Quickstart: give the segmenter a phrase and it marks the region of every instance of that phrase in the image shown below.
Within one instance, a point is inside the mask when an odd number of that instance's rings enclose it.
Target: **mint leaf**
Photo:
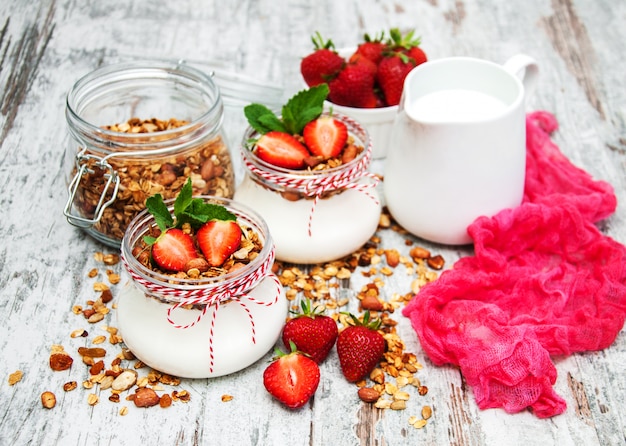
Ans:
[[[172,217],[160,194],[155,195],[150,197],[146,200],[146,207],[153,216],[157,225],[161,231],[165,231],[167,228],[172,227],[174,222]]]
[[[244,113],[251,127],[255,129],[258,133],[264,134],[272,130],[285,131],[283,124],[273,111],[272,111],[267,107],[261,104],[250,104],[244,108]]]
[[[327,84],[321,84],[305,90],[300,91],[289,100],[282,108],[282,120],[288,132],[292,134],[300,134],[307,123],[317,118],[323,112],[323,104],[329,92],[329,88]]]
[[[287,132],[287,130],[282,122],[276,115],[272,114],[266,114],[259,117],[259,122],[266,128],[270,131],[274,130],[276,131]],[[263,132],[266,133],[268,132]]]
[[[293,135],[301,134],[305,125],[320,116],[323,110],[323,104],[329,93],[329,88],[327,84],[321,84],[296,93],[282,108],[280,118],[272,111],[264,105],[255,103],[244,107],[244,113],[251,127],[261,134],[264,134],[270,131],[279,131],[289,133]]]
[[[205,202],[199,198],[195,198],[185,210],[185,211],[177,216],[177,226],[179,227],[188,222],[193,228],[199,228],[203,224],[210,220],[236,220],[236,216],[229,211],[224,207],[220,205]]]
[[[192,200],[193,189],[192,188],[191,179],[189,177],[179,192],[174,203],[174,215],[177,216],[185,211],[186,208],[188,207]]]

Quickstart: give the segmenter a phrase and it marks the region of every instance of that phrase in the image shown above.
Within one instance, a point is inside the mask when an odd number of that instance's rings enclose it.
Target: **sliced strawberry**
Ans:
[[[304,166],[304,160],[311,155],[307,149],[294,137],[287,133],[276,131],[270,131],[262,136],[257,142],[256,147],[256,152],[257,156],[266,162],[276,166],[291,169],[302,169]]]
[[[302,407],[314,394],[319,384],[320,378],[320,372],[319,367],[315,361],[296,351],[290,353],[281,355],[265,369],[263,376],[264,385],[267,391],[276,399],[291,409],[296,409]]]
[[[338,156],[342,151],[346,143],[348,136],[347,126],[342,122],[329,116],[322,116],[310,122],[304,127],[303,134],[305,143],[309,150],[313,155],[320,156],[326,159],[332,158]]]
[[[196,235],[198,244],[202,252],[210,266],[217,267],[221,266],[239,247],[241,243],[242,232],[240,227],[235,221],[229,220],[211,220],[204,224],[198,231]]]
[[[166,271],[183,271],[187,262],[198,257],[192,237],[188,234],[179,229],[172,228],[161,234],[152,246],[151,251],[154,262],[162,269]]]

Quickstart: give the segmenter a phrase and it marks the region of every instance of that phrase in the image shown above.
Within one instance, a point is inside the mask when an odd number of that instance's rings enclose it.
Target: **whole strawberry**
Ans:
[[[376,366],[382,357],[385,351],[386,343],[381,333],[377,332],[381,323],[380,319],[370,320],[369,312],[366,311],[362,321],[350,313],[350,316],[354,325],[350,325],[339,334],[337,342],[337,351],[343,375],[350,382],[355,382],[367,376]]]
[[[378,67],[377,76],[377,81],[383,93],[387,105],[390,106],[398,105],[400,101],[404,85],[404,80],[408,74],[415,66],[405,54],[401,52],[396,52],[383,58]]]
[[[319,364],[326,358],[336,342],[338,335],[338,330],[336,322],[330,317],[323,314],[323,308],[318,306],[313,306],[310,300],[306,299],[301,301],[301,312],[295,317],[287,321],[283,329],[282,338],[283,343],[288,347],[293,342],[298,350],[309,355],[315,362]]]
[[[383,30],[381,33],[373,38],[368,35],[370,34],[364,34],[364,43],[359,44],[354,54],[350,57],[350,61],[352,61],[360,56],[362,56],[368,59],[377,65],[381,60],[383,56],[383,51],[387,48],[387,44],[384,41],[385,34]]]
[[[273,361],[265,370],[263,376],[263,382],[266,389],[273,397],[291,409],[296,409],[303,406],[314,394],[319,384],[320,378],[320,371],[317,363],[296,349],[295,344],[291,343],[291,352],[287,354],[279,350],[276,351],[276,356]]]
[[[366,64],[358,63],[349,63],[339,72],[338,76],[329,83],[330,92],[328,97],[330,101],[338,105],[362,108],[374,108],[377,104],[377,98],[375,94],[374,86],[376,78],[370,67]]]
[[[308,86],[313,86],[328,82],[334,78],[344,65],[345,61],[334,49],[334,45],[331,40],[325,41],[318,31],[312,38],[315,50],[310,54],[303,58],[300,65],[300,70],[303,77]]]
[[[385,101],[388,106],[398,105],[400,101],[405,79],[409,72],[418,65],[427,61],[427,57],[423,50],[419,48],[420,42],[419,38],[414,37],[414,30],[409,31],[404,35],[396,28],[392,28],[389,33],[390,37],[386,44],[387,48],[383,52],[383,57],[378,66],[376,81],[383,93]]]

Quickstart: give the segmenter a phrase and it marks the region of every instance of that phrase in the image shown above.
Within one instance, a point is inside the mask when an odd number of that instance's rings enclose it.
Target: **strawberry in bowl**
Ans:
[[[388,38],[384,31],[372,38],[367,33],[357,47],[336,49],[330,39],[326,41],[317,33],[312,39],[315,49],[301,60],[300,71],[306,84],[310,86],[326,83],[329,87],[328,101],[338,113],[352,117],[366,127],[372,139],[373,151],[373,158],[385,158],[392,125],[400,102],[404,81],[409,71],[428,60],[421,46],[421,42],[413,30],[403,34],[396,27],[389,31]]]

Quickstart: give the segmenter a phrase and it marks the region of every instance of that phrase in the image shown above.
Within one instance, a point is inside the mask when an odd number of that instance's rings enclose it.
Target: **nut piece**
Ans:
[[[419,259],[423,260],[431,257],[431,255],[430,251],[424,248],[420,247],[414,247],[410,250],[409,254],[414,261],[416,261]]]
[[[87,401],[90,406],[93,406],[99,403],[99,399],[98,395],[92,393],[88,395]]]
[[[66,370],[70,368],[73,362],[73,358],[63,351],[58,353],[53,353],[50,355],[49,362],[51,369],[55,371],[62,371]]]
[[[138,375],[136,371],[127,369],[125,370],[116,377],[111,386],[114,391],[123,391],[127,390],[132,387],[136,383]]]
[[[159,401],[159,405],[161,408],[165,408],[170,407],[172,403],[172,399],[169,394],[166,393],[161,396]]]
[[[395,249],[389,249],[385,251],[385,255],[387,263],[390,267],[394,268],[399,265],[400,261],[400,256],[399,252]]]
[[[363,387],[358,390],[358,395],[360,399],[364,402],[369,403],[373,403],[377,401],[380,397],[380,393],[376,390],[374,388],[368,387]]]
[[[67,392],[71,391],[77,388],[77,382],[75,381],[68,381],[70,382],[66,382],[63,386],[63,390]]]
[[[138,407],[151,407],[160,403],[160,398],[153,389],[145,387],[137,390],[134,397],[134,404]]]
[[[406,409],[406,401],[402,400],[398,400],[391,402],[391,403],[389,408],[393,410],[402,410]]]
[[[56,404],[56,399],[55,394],[49,391],[46,391],[41,394],[41,401],[44,408],[48,409],[52,409]]]
[[[100,357],[104,357],[106,354],[106,350],[103,348],[96,347],[92,348],[80,347],[79,349],[78,347],[78,352],[81,356],[93,358]]]

